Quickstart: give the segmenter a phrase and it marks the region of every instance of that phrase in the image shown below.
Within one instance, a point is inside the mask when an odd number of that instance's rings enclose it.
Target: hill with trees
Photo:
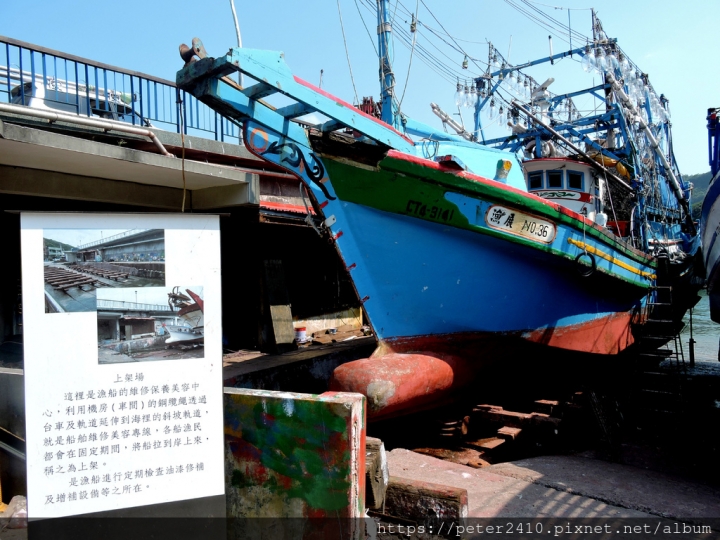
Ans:
[[[687,175],[683,177],[684,181],[693,183],[694,187],[692,194],[692,211],[693,219],[698,220],[700,219],[702,204],[708,189],[712,176],[710,171],[706,173],[691,175]]]

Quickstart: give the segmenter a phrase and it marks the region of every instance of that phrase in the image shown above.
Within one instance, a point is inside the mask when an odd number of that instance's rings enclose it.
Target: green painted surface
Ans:
[[[228,483],[236,493],[228,495],[239,510],[228,515],[243,516],[255,515],[298,516],[343,515],[350,505],[351,473],[351,409],[344,404],[306,396],[302,399],[275,398],[262,395],[225,395],[226,471]],[[247,506],[253,497],[262,503],[253,508]]]
[[[513,207],[570,227],[579,233],[600,241],[635,261],[645,265],[654,266],[654,261],[630,249],[610,235],[587,225],[583,231],[582,222],[558,211],[542,202],[507,188],[502,184],[495,185],[491,182],[476,182],[451,173],[429,168],[413,162],[387,157],[380,162],[378,168],[360,167],[345,162],[323,157],[333,187],[340,199],[389,212],[447,224],[455,227],[482,233],[568,258],[573,258],[564,252],[520,237],[512,237],[471,224],[456,205],[446,200],[445,193],[450,191],[496,203],[509,205]],[[424,216],[417,213],[410,201],[419,201],[427,208],[437,207],[439,216],[432,217],[427,210]]]

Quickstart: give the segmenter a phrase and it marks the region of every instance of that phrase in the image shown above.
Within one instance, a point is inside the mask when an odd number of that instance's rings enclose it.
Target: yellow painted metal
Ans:
[[[595,255],[635,274],[640,275],[651,280],[656,280],[656,275],[650,272],[647,272],[626,263],[596,248],[585,243],[568,237],[568,243],[576,246],[591,254]]]

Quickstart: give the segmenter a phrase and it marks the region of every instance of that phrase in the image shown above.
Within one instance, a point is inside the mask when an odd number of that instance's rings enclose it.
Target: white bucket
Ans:
[[[299,343],[303,343],[307,340],[306,335],[306,327],[298,327],[300,328],[295,328],[295,341]]]

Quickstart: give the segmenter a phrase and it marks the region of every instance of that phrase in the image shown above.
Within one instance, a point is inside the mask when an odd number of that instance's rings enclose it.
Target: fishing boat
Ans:
[[[366,394],[369,418],[383,418],[439,403],[516,343],[600,355],[617,355],[646,338],[649,323],[666,325],[653,347],[675,335],[685,310],[697,300],[698,235],[689,212],[690,186],[683,181],[673,157],[667,99],[657,96],[647,77],[594,22],[593,43],[518,66],[505,62],[497,50],[490,49],[487,72],[467,85],[457,84],[459,99],[473,101],[475,128],[469,132],[435,104],[433,110],[456,134],[431,127],[398,112],[391,58],[392,32],[387,0],[379,0],[378,9],[381,97],[376,107],[356,107],[293,75],[280,52],[233,48],[223,57],[209,58],[199,38],[179,49],[186,66],[177,74],[178,85],[227,117],[243,122],[244,143],[251,152],[295,174],[301,181],[300,193],[308,202],[308,223],[334,243],[348,271],[379,342],[372,357],[347,363],[335,369],[331,389]],[[554,96],[549,89],[553,79],[540,83],[522,73],[528,66],[557,61],[573,53],[602,75],[602,84],[573,93]],[[510,135],[486,140],[482,123],[485,108],[497,111],[503,86],[522,77],[531,92],[505,100]],[[601,111],[579,114],[572,98],[589,93],[602,98]],[[281,93],[292,103],[274,108],[265,99]],[[296,120],[312,112],[326,120],[311,125]],[[238,71],[252,84],[241,87],[228,77]]]
[[[708,142],[709,160],[712,178],[702,204],[700,226],[707,283],[707,288],[710,306],[710,318],[715,322],[720,323],[720,242],[717,238],[720,234],[720,183],[718,179],[720,171],[720,121],[718,117],[718,108],[709,108],[707,116]]]
[[[172,292],[168,293],[168,302],[170,307],[173,311],[177,310],[177,316],[186,324],[182,325],[171,325],[163,324],[163,328],[167,331],[170,337],[164,342],[168,345],[178,344],[183,345],[198,344],[204,342],[204,303],[201,297],[189,289],[186,289],[187,296],[181,292],[179,287],[174,287]]]

